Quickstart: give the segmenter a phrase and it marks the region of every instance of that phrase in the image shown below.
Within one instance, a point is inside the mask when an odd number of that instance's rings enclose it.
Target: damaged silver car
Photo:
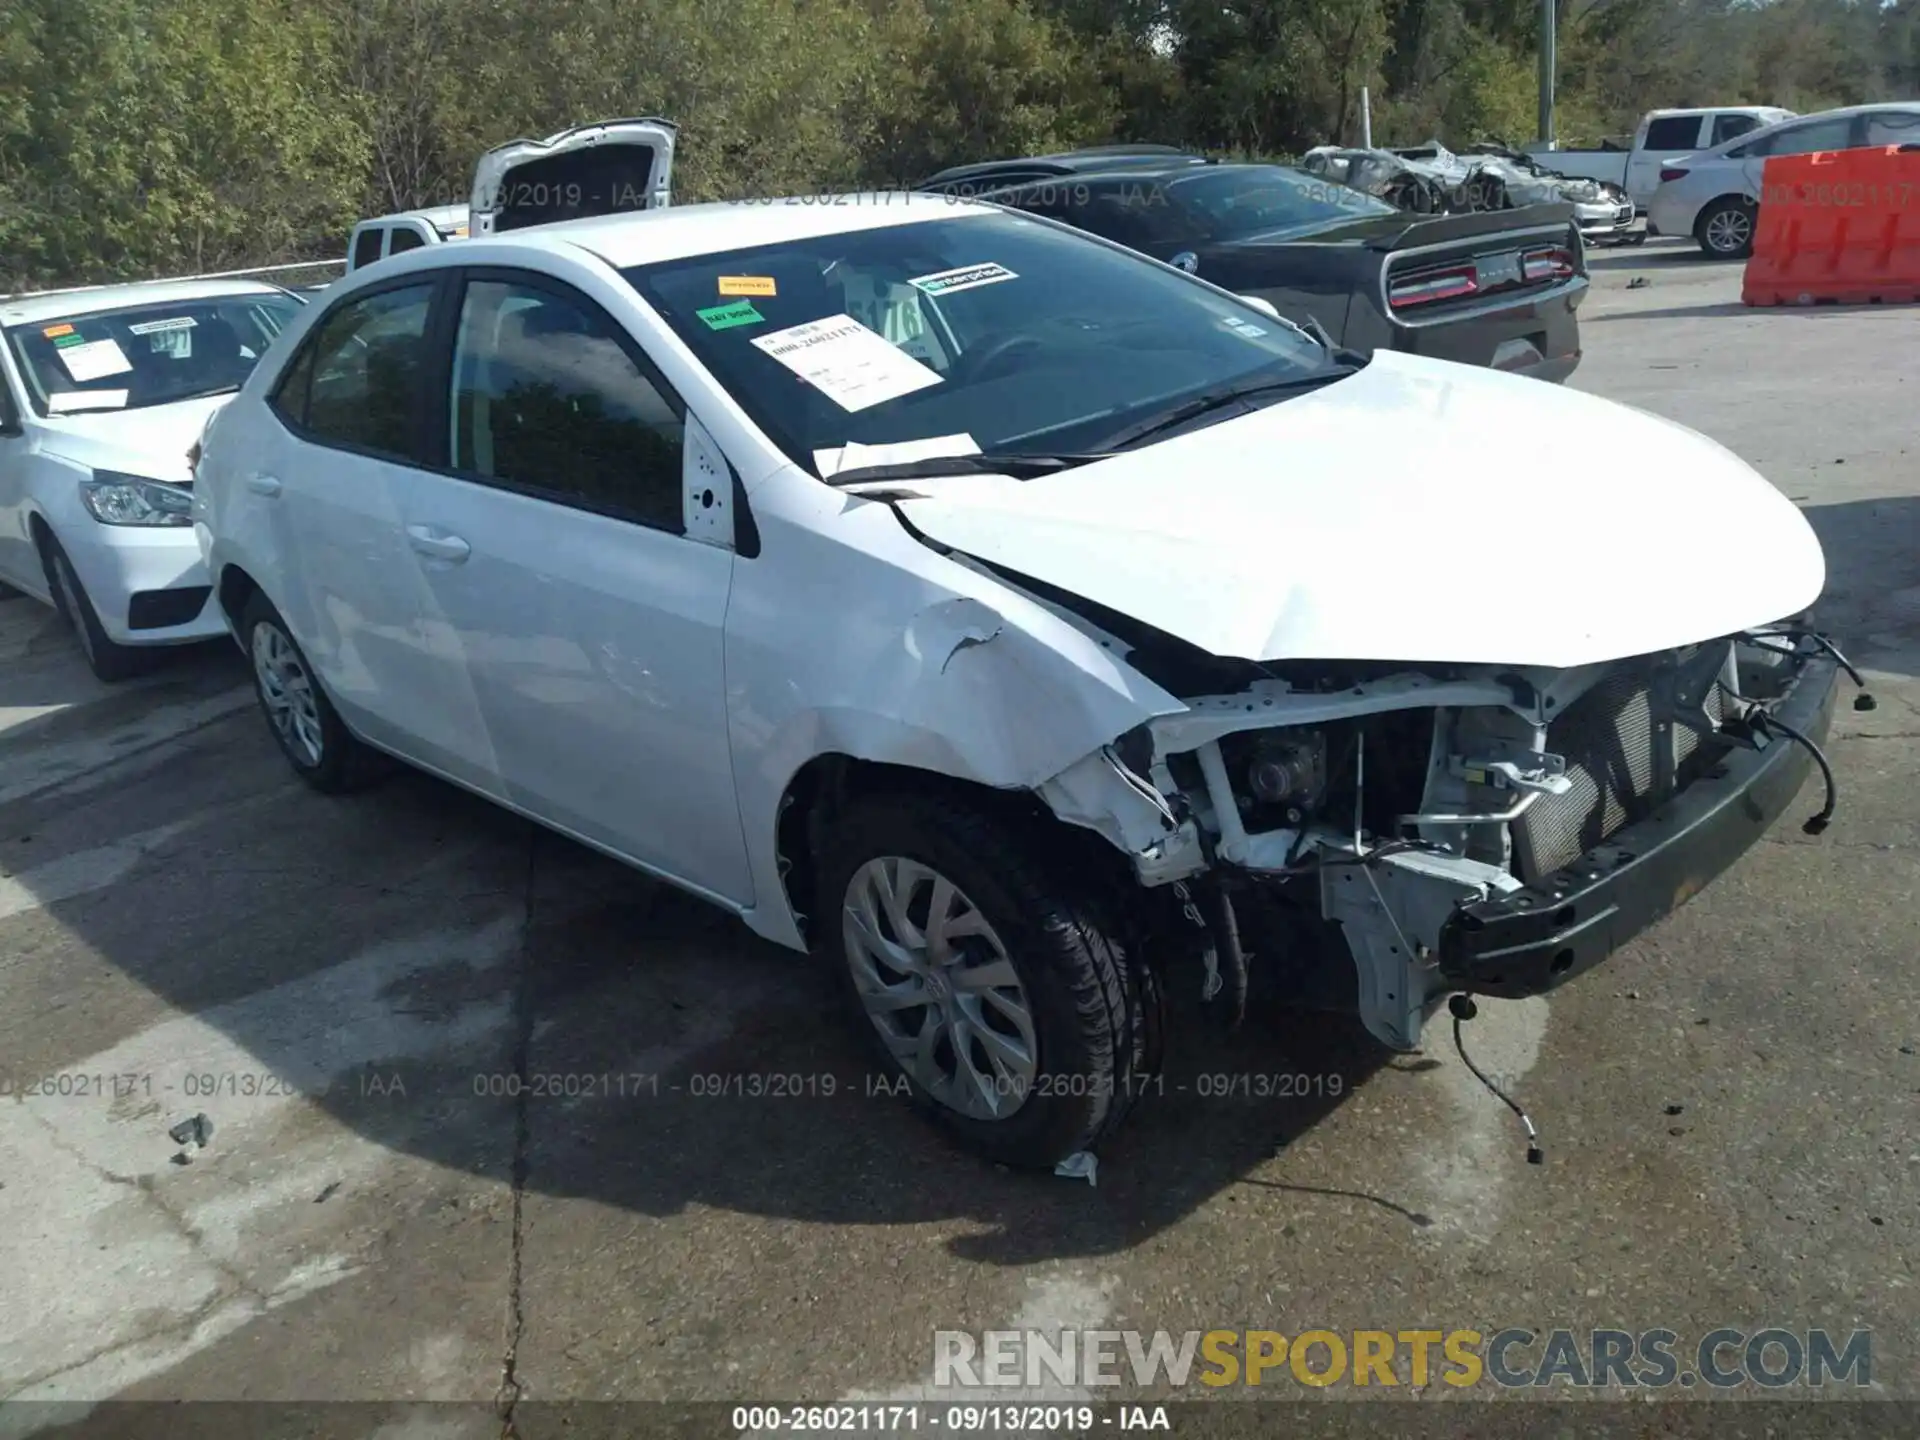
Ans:
[[[1647,233],[1624,189],[1609,182],[1554,172],[1534,157],[1495,143],[1478,144],[1459,154],[1434,139],[1424,146],[1398,149],[1317,147],[1303,157],[1300,168],[1419,214],[1467,213],[1557,203],[1571,204],[1583,239],[1589,243],[1643,243]]]
[[[376,750],[417,765],[707,899],[770,941],[826,960],[888,1079],[976,1152],[1015,1165],[1061,1166],[1094,1151],[1154,1084],[1171,1002],[1242,1017],[1252,966],[1270,967],[1287,993],[1348,1006],[1382,1046],[1410,1050],[1439,1006],[1550,991],[1599,963],[1741,856],[1820,770],[1842,663],[1803,615],[1825,585],[1823,552],[1799,510],[1739,457],[1679,424],[1549,383],[1389,350],[1359,356],[1174,266],[1051,220],[936,195],[670,208],[427,246],[343,279],[293,325],[205,437],[193,517],[221,611],[253,665],[264,718],[295,770],[322,791],[359,785]],[[1540,457],[1602,432],[1640,461],[1598,487]],[[1701,565],[1703,536],[1742,564]],[[1544,514],[1566,543],[1531,544]]]

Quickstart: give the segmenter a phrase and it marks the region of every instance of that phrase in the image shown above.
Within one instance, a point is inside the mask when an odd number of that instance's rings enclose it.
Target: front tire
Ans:
[[[107,637],[94,606],[60,541],[49,535],[44,539],[43,562],[56,607],[72,626],[83,655],[96,679],[109,684],[128,679],[147,670],[153,657],[139,648],[120,645]]]
[[[373,753],[347,730],[280,615],[262,593],[255,593],[244,607],[239,625],[241,641],[252,665],[256,695],[273,736],[297,773],[321,793],[342,793],[362,785],[375,770]]]
[[[1756,209],[1744,200],[1726,199],[1715,203],[1702,214],[1696,226],[1696,237],[1704,253],[1711,258],[1724,260],[1745,259],[1751,256],[1756,220]]]
[[[1079,1152],[1093,1150],[1119,1128],[1159,1063],[1161,995],[1150,968],[1126,955],[1111,923],[1084,888],[1055,879],[1038,848],[960,799],[939,794],[887,794],[857,801],[835,820],[820,872],[823,940],[854,1010],[891,1080],[900,1081],[921,1113],[972,1152],[995,1162],[1025,1168],[1048,1168]]]

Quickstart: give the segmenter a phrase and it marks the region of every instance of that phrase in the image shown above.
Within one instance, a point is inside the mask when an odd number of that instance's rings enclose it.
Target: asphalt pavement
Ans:
[[[1353,1024],[1263,1006],[1233,1040],[1184,1033],[1169,1077],[1087,1181],[1005,1173],[958,1154],[877,1087],[828,977],[714,912],[434,780],[405,773],[350,799],[316,797],[290,776],[253,705],[238,651],[214,644],[112,690],[92,682],[53,613],[19,597],[0,603],[0,1083],[1,1431],[32,1429],[29,1400],[468,1401],[419,1434],[500,1434],[533,1405],[568,1400],[909,1403],[931,1397],[934,1331],[1084,1327],[1124,1330],[1673,1330],[1683,1351],[1714,1329],[1873,1332],[1871,1396],[1920,1400],[1920,998],[1920,359],[1920,307],[1746,311],[1735,267],[1662,242],[1596,256],[1575,387],[1673,417],[1729,445],[1801,505],[1828,550],[1824,620],[1866,673],[1879,709],[1837,716],[1838,818],[1820,837],[1801,834],[1798,807],[1725,876],[1614,960],[1547,999],[1484,1004],[1474,1060],[1513,1089],[1542,1131],[1548,1163],[1530,1167],[1516,1120],[1464,1070],[1437,1022],[1421,1056],[1389,1056]],[[1651,514],[1640,553],[1590,555],[1577,512],[1488,518],[1521,587],[1646,584],[1662,567],[1760,564],[1721,536],[1665,533]],[[1604,505],[1609,478],[1645,462],[1594,432],[1542,457]],[[1314,1397],[1469,1401],[1486,1390],[1430,1385]],[[1806,1407],[1834,1393],[1745,1385],[1727,1397]],[[199,1115],[211,1131],[181,1144],[168,1130]],[[1276,1371],[1267,1399],[1308,1393]]]

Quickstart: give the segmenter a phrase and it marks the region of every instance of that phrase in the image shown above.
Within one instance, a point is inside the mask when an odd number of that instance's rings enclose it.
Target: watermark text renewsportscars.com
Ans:
[[[1669,1329],[1498,1329],[1304,1330],[1291,1335],[1269,1330],[1152,1331],[1108,1330],[934,1332],[934,1383],[937,1389],[1074,1387],[1080,1389],[1294,1386],[1386,1388],[1465,1387],[1602,1389],[1860,1387],[1872,1385],[1871,1331],[1723,1326],[1689,1337]]]

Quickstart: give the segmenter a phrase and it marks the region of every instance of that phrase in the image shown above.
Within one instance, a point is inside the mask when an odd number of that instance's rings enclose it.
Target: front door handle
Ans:
[[[455,564],[465,561],[470,555],[470,546],[461,537],[436,532],[432,527],[416,525],[406,527],[411,547],[423,556]]]
[[[273,497],[281,494],[282,484],[277,478],[263,474],[255,474],[246,481],[247,488],[262,496]]]

